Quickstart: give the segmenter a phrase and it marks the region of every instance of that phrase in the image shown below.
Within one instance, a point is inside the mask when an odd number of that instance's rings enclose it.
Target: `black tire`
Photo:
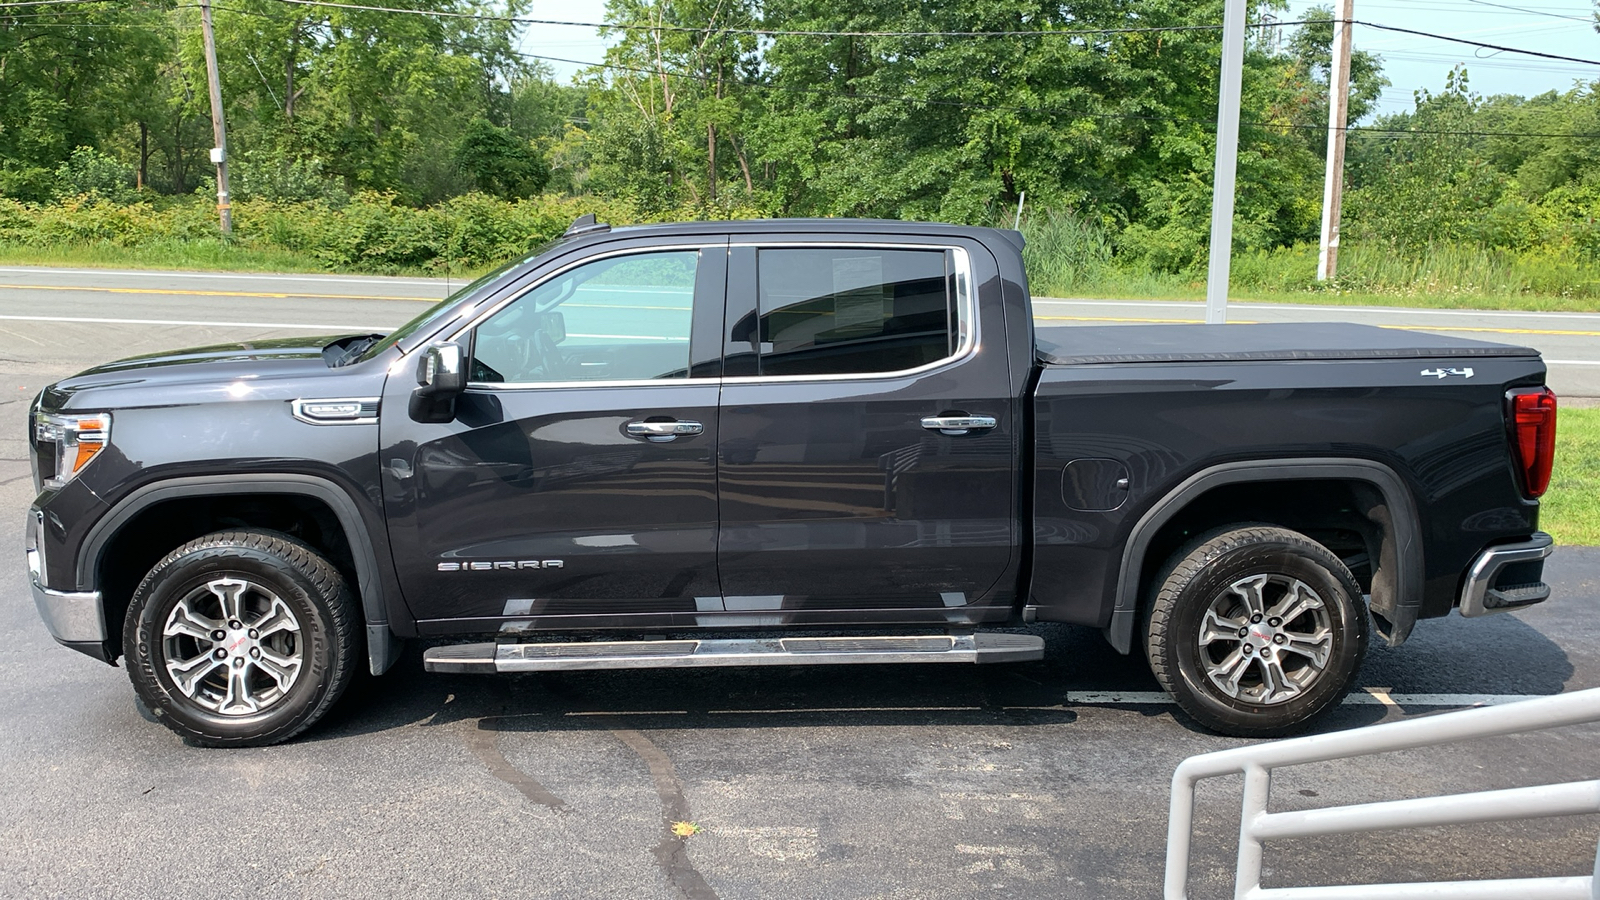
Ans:
[[[1190,716],[1217,733],[1246,737],[1279,737],[1301,730],[1337,704],[1351,688],[1368,644],[1368,618],[1361,591],[1344,563],[1322,545],[1295,531],[1269,526],[1247,526],[1204,536],[1175,553],[1161,572],[1146,617],[1146,653],[1157,680]],[[1272,612],[1295,613],[1287,622]]]
[[[344,692],[361,660],[357,607],[339,571],[312,548],[286,535],[270,531],[232,530],[203,536],[169,553],[141,580],[125,617],[123,640],[129,677],[137,693],[158,720],[192,743],[214,747],[264,746],[288,740],[318,721]],[[229,607],[241,612],[236,621],[229,618]],[[188,680],[187,692],[177,678]]]

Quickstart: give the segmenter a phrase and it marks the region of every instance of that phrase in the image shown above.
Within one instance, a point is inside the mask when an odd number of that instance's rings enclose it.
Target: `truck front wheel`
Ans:
[[[1360,590],[1344,563],[1320,544],[1297,532],[1269,526],[1249,526],[1212,534],[1177,552],[1167,566],[1148,610],[1145,648],[1156,678],[1188,714],[1213,731],[1243,737],[1277,737],[1300,730],[1338,703],[1351,687],[1368,643],[1367,614]]]
[[[228,530],[199,538],[166,555],[144,578],[133,596],[124,625],[124,648],[129,676],[137,693],[157,718],[191,742],[206,746],[262,746],[286,740],[313,724],[330,708],[350,683],[359,654],[354,602],[338,570],[309,546],[277,532]]]

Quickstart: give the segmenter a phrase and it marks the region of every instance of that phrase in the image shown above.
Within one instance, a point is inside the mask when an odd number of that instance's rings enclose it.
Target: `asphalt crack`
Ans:
[[[480,719],[475,728],[464,731],[464,739],[468,747],[486,767],[494,777],[519,791],[528,800],[551,809],[564,810],[566,806],[565,801],[551,793],[540,783],[511,764],[499,747],[498,731],[484,728],[487,719]]]
[[[689,806],[671,760],[657,745],[636,730],[612,726],[610,732],[638,755],[647,765],[662,806],[662,839],[652,850],[669,881],[686,900],[718,900],[717,895],[694,866],[688,856],[684,838],[674,833],[673,823],[691,821]]]

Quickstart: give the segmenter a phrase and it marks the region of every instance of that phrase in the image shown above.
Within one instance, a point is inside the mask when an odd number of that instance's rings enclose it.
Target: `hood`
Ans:
[[[46,389],[44,400],[47,408],[65,408],[74,394],[93,389],[117,387],[178,385],[228,382],[242,378],[258,379],[326,374],[349,342],[364,336],[346,334],[274,339],[204,346],[132,357],[100,365],[63,380]]]

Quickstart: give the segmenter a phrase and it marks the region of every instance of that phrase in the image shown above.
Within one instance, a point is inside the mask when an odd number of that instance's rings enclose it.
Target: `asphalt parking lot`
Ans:
[[[1170,773],[1188,755],[1244,743],[1201,733],[1169,704],[1148,701],[1157,687],[1140,659],[1117,656],[1095,632],[1045,627],[1047,660],[1018,665],[600,672],[503,678],[423,674],[416,646],[388,676],[365,683],[321,726],[288,746],[225,752],[188,747],[140,711],[123,672],[55,646],[37,619],[26,588],[20,533],[32,491],[24,451],[24,408],[42,385],[101,360],[181,346],[298,333],[282,324],[393,325],[423,308],[417,301],[367,299],[436,293],[427,283],[321,282],[274,291],[146,276],[107,282],[152,294],[0,289],[0,549],[0,630],[0,897],[367,897],[910,898],[957,897],[1146,898],[1160,896]],[[1541,608],[1486,619],[1426,621],[1401,649],[1374,648],[1360,676],[1361,691],[1321,726],[1330,730],[1438,713],[1457,695],[1543,695],[1600,686],[1600,548],[1562,548],[1546,569],[1557,595]],[[1600,815],[1523,824],[1471,826],[1269,845],[1267,885],[1582,874],[1593,867]],[[1600,778],[1599,725],[1286,771],[1274,784],[1275,810]],[[1193,897],[1230,897],[1239,784],[1225,780],[1202,791]],[[73,276],[7,271],[0,282],[72,285]]]

